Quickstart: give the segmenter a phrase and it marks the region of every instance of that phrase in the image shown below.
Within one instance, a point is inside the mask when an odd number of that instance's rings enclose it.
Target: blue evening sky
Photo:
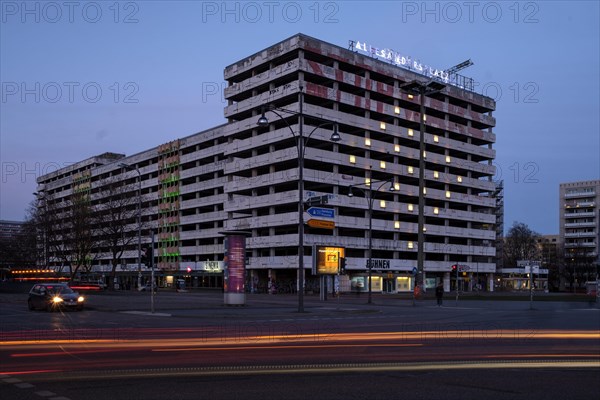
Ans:
[[[478,90],[496,99],[497,177],[505,182],[505,224],[508,229],[514,221],[524,222],[541,234],[558,233],[558,187],[561,182],[600,179],[599,3],[595,1],[481,1],[434,2],[412,1],[268,1],[244,2],[200,1],[55,1],[1,1],[0,31],[0,145],[1,166],[0,219],[21,220],[36,188],[35,177],[103,152],[133,153],[224,123],[222,90],[224,67],[299,32],[345,47],[350,39],[396,50],[442,70],[470,58],[475,64],[462,72],[479,82]]]

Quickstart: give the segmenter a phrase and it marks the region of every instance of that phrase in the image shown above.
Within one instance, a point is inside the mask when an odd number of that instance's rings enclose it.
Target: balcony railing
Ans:
[[[565,228],[587,227],[593,227],[597,224],[593,221],[589,221],[587,222],[583,222],[569,223],[565,223]]]
[[[595,191],[590,192],[580,191],[582,192],[566,193],[565,194],[565,198],[585,197],[592,197],[596,195]]]
[[[569,213],[565,213],[564,216],[566,218],[574,218],[587,217],[591,217],[595,216],[595,212],[593,211],[591,211],[589,212]]]
[[[565,248],[586,248],[595,247],[597,243],[593,242],[586,242],[584,243],[565,243]]]
[[[597,237],[597,233],[595,232],[572,232],[568,233],[565,233],[565,237],[568,238],[587,237]]]

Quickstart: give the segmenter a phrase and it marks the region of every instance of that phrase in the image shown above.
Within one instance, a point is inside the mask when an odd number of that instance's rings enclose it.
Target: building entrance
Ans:
[[[384,293],[395,293],[396,291],[395,281],[392,277],[392,279],[384,278],[383,281],[383,289]]]

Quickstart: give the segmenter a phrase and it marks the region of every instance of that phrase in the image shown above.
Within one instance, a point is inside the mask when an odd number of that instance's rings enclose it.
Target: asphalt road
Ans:
[[[149,313],[148,293],[109,293],[88,295],[87,309],[82,312],[31,312],[26,309],[24,294],[0,294],[0,382],[3,398],[109,399],[287,398],[291,399],[428,398],[461,399],[474,397],[539,399],[558,398],[594,398],[600,391],[600,310],[588,303],[541,302],[531,309],[528,302],[492,301],[446,302],[445,307],[437,307],[433,301],[422,301],[413,306],[411,301],[392,296],[374,296],[374,304],[366,304],[366,299],[352,296],[322,302],[313,297],[307,297],[305,313],[297,313],[295,296],[252,295],[244,307],[223,307],[220,293],[164,293],[155,296],[155,313]]]

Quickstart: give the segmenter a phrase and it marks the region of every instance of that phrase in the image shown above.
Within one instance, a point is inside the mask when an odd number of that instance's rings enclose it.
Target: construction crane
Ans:
[[[444,71],[450,75],[456,74],[457,72],[470,66],[474,64],[471,60],[472,59],[469,59],[448,69]]]
[[[464,89],[470,90],[472,91],[474,87],[473,79],[457,74],[457,72],[469,67],[474,64],[470,59],[467,60],[452,67],[444,71],[448,76],[449,82],[454,85],[458,86]]]

